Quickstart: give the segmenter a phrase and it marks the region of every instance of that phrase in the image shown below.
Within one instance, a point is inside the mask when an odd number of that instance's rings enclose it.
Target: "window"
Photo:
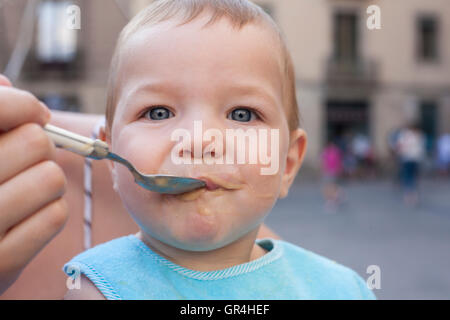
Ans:
[[[352,62],[357,60],[358,56],[358,31],[357,33],[358,18],[355,13],[337,13],[334,17],[334,56],[336,60],[341,61],[348,61]]]
[[[36,33],[34,39],[34,43],[25,61],[22,74],[24,78],[30,81],[41,79],[76,79],[84,77],[85,72],[84,61],[84,56],[82,48],[82,33],[77,29],[72,28],[73,15],[69,9],[69,7],[75,4],[75,1],[69,1],[41,0],[36,9]]]
[[[36,57],[38,61],[44,64],[51,64],[55,63],[66,64],[74,61],[77,51],[77,31],[67,27],[67,23],[68,17],[66,11],[71,2],[67,1],[43,1],[38,8],[38,18],[36,52]]]
[[[417,24],[418,32],[418,56],[419,60],[429,62],[434,62],[438,60],[438,25],[436,17],[426,16],[428,17],[420,17]]]

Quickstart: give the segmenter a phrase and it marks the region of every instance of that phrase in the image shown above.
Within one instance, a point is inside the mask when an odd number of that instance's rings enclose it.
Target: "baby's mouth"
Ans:
[[[231,176],[227,175],[215,175],[209,174],[207,175],[199,176],[194,178],[204,181],[206,184],[206,186],[196,190],[177,195],[175,197],[181,200],[186,201],[192,201],[198,199],[203,193],[208,192],[214,193],[216,195],[220,195],[227,191],[238,190],[244,188],[244,183]]]

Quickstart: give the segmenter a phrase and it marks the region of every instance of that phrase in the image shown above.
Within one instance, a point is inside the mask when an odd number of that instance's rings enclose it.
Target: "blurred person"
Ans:
[[[401,183],[401,161],[400,157],[398,153],[398,141],[402,128],[395,128],[389,133],[387,141],[388,139],[388,146],[389,154],[391,159],[394,164],[394,182],[396,186],[400,185]]]
[[[348,178],[350,179],[354,178],[357,172],[357,160],[353,152],[352,147],[353,134],[349,129],[340,137],[338,145],[342,155],[342,177],[346,179]]]
[[[449,175],[450,171],[450,133],[447,133],[440,136],[437,143],[437,163],[438,169],[443,176],[445,176]]]
[[[338,207],[341,203],[342,197],[342,192],[339,185],[338,180],[342,172],[342,152],[334,142],[333,139],[329,139],[321,155],[321,164],[323,183],[323,187],[322,191],[325,202],[325,209],[330,212],[334,212]]]
[[[369,137],[365,134],[359,132],[353,137],[351,146],[353,155],[355,156],[357,164],[357,170],[359,178],[365,178],[369,175],[372,175],[372,169],[373,163],[372,158],[373,156],[371,143]]]
[[[419,202],[418,181],[421,163],[424,159],[425,155],[425,140],[424,135],[417,124],[412,124],[400,131],[397,143],[397,150],[401,163],[401,170],[403,193],[404,191],[403,199],[405,204],[409,206],[417,206]]]

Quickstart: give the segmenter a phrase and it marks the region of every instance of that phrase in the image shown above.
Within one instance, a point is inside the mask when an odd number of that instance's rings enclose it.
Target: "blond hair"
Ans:
[[[280,30],[270,16],[261,8],[252,2],[245,0],[156,0],[134,17],[124,28],[121,32],[118,39],[111,63],[110,72],[107,89],[106,124],[106,130],[108,133],[111,128],[117,102],[117,75],[120,68],[120,63],[121,49],[128,38],[143,28],[149,26],[154,25],[173,18],[178,18],[180,21],[180,25],[186,24],[193,20],[206,10],[210,12],[211,16],[206,26],[214,23],[222,18],[226,18],[234,28],[240,29],[248,24],[262,22],[269,26],[275,32],[279,39],[281,50],[282,59],[284,64],[284,75],[285,79],[283,84],[284,96],[284,104],[286,104],[287,112],[288,126],[290,131],[297,129],[299,126],[300,119],[296,97],[295,80],[295,74],[292,60]]]

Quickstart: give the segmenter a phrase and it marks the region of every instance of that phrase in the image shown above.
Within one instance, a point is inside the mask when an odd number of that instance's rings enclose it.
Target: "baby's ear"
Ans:
[[[301,166],[306,152],[307,142],[307,135],[305,131],[301,129],[298,129],[290,133],[290,142],[288,151],[286,159],[286,163],[284,172],[282,178],[279,198],[283,198],[287,196],[289,189],[295,178]]]
[[[110,171],[113,183],[113,189],[118,193],[117,175],[114,161],[113,161],[106,159],[102,161],[106,161],[109,171]],[[111,148],[111,146],[110,135],[107,134],[104,126],[100,126],[98,138],[99,139],[107,143],[110,148]]]

